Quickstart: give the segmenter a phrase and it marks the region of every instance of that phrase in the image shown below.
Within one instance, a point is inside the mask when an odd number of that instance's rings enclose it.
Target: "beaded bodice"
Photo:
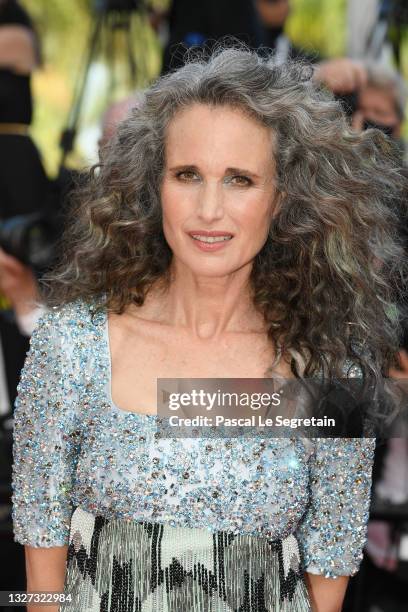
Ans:
[[[93,312],[95,305],[78,300],[43,315],[34,331],[19,385],[15,412],[13,483],[13,514],[15,541],[34,546],[55,546],[67,544],[71,517],[75,507],[110,518],[153,522],[183,527],[203,527],[210,531],[222,530],[279,539],[295,534],[302,553],[304,569],[329,576],[352,575],[357,572],[365,542],[375,439],[231,438],[159,438],[156,428],[156,416],[122,411],[113,404],[110,393],[110,362],[106,311]]]

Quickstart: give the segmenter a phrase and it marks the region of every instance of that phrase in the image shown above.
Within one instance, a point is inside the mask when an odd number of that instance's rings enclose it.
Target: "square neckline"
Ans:
[[[105,353],[107,369],[106,382],[106,391],[110,406],[114,411],[128,415],[133,415],[138,418],[153,421],[158,417],[158,413],[152,414],[132,411],[123,409],[116,405],[112,397],[112,367],[111,350],[109,334],[109,327],[108,310],[105,306],[104,311],[104,322],[103,326],[104,344]]]

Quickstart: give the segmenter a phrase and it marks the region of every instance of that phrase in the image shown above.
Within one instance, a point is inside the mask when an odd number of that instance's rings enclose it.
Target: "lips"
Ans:
[[[215,243],[224,242],[231,240],[233,238],[230,236],[198,236],[192,235],[192,238],[199,241],[211,244],[211,243]]]
[[[232,234],[228,232],[216,231],[211,232],[199,230],[195,231],[189,232],[190,237],[192,238],[197,245],[203,246],[205,245],[207,251],[210,247],[212,250],[219,246],[226,244],[232,239]]]
[[[211,231],[196,229],[198,230],[192,230],[188,232],[189,235],[194,236],[211,236],[215,237],[220,236],[233,236],[232,232],[218,230],[220,231]]]
[[[213,251],[218,250],[222,248],[232,240],[233,236],[231,232],[219,230],[216,231],[200,230],[199,229],[190,231],[188,233],[193,240],[196,245],[202,250],[207,251]]]

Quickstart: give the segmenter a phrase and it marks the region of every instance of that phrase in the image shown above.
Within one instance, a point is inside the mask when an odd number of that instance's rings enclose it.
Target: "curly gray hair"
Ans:
[[[272,55],[262,55],[246,48],[220,48],[209,57],[193,57],[184,67],[157,80],[144,94],[143,100],[120,125],[115,138],[101,152],[100,163],[91,169],[86,185],[76,193],[76,206],[65,234],[65,248],[60,264],[44,281],[49,287],[46,299],[50,305],[58,305],[78,297],[87,299],[103,293],[106,307],[121,313],[129,303],[141,305],[154,281],[167,279],[172,255],[162,231],[160,188],[164,162],[166,128],[178,110],[194,104],[225,105],[238,108],[275,132],[277,144],[271,154],[275,157],[282,204],[269,229],[268,239],[254,260],[251,276],[254,305],[264,316],[270,338],[277,350],[277,361],[281,356],[290,361],[293,371],[309,376],[317,371],[342,376],[344,362],[351,357],[366,373],[386,374],[398,348],[400,325],[396,304],[402,278],[406,276],[407,265],[402,244],[397,235],[398,216],[394,204],[404,201],[406,183],[390,141],[377,130],[359,134],[352,131],[340,105],[331,94],[313,83],[311,65],[292,61],[276,66]]]

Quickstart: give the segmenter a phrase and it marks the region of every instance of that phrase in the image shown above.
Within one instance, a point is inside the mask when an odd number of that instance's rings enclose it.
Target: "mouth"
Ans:
[[[192,235],[192,238],[201,242],[208,243],[214,243],[227,241],[232,239],[232,236],[220,236],[216,237],[214,236],[210,236]]]
[[[226,247],[227,244],[232,240],[233,236],[232,233],[220,231],[212,231],[212,232],[200,230],[187,232],[198,249],[206,253],[218,251]]]
[[[234,237],[231,233],[227,232],[215,231],[211,232],[203,231],[191,231],[193,232],[188,232],[191,237],[195,240],[200,242],[209,244],[216,243],[225,242],[230,240]]]

